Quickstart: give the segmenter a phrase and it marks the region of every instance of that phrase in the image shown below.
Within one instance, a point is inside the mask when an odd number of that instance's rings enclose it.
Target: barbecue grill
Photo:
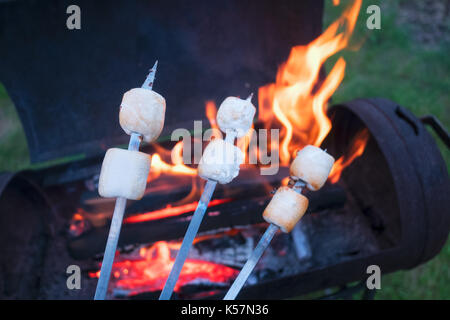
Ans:
[[[0,51],[0,77],[16,107],[25,130],[32,163],[83,154],[83,158],[39,169],[0,174],[0,227],[1,253],[0,298],[91,299],[97,282],[96,277],[108,234],[114,200],[100,198],[96,190],[103,154],[107,148],[126,143],[128,137],[122,133],[117,120],[118,106],[122,93],[140,83],[155,60],[159,60],[156,88],[167,98],[166,124],[159,144],[171,148],[175,144],[166,138],[174,128],[192,129],[194,120],[205,119],[203,101],[220,100],[230,94],[244,96],[272,80],[278,65],[286,59],[292,46],[308,43],[322,33],[323,1],[287,1],[282,4],[267,0],[250,3],[232,0],[221,3],[201,1],[188,5],[181,1],[118,1],[110,8],[105,1],[78,1],[83,17],[82,30],[70,31],[65,27],[67,1],[51,1],[46,7],[35,1],[13,1],[0,4],[0,44],[9,49]],[[448,135],[433,117],[417,118],[401,105],[383,98],[360,98],[330,106],[328,113],[333,127],[321,145],[337,158],[345,153],[358,132],[366,128],[369,134],[365,152],[345,169],[337,183],[328,183],[317,193],[306,193],[311,202],[308,211],[292,234],[276,234],[271,245],[240,294],[238,299],[273,299],[286,298],[367,279],[367,266],[378,265],[384,274],[414,267],[431,259],[440,251],[448,236],[450,224],[450,185],[446,165],[426,125],[430,124],[449,145]],[[200,229],[199,240],[187,260],[195,271],[201,265],[211,269],[182,276],[175,299],[221,299],[267,226],[261,215],[271,197],[270,189],[279,186],[290,173],[282,166],[276,175],[261,177],[257,168],[242,168],[239,178],[227,185],[218,186]],[[186,230],[195,207],[190,202],[177,205],[191,190],[191,176],[163,176],[149,183],[143,200],[128,203],[109,292],[111,298],[158,298],[167,273],[150,284],[126,277],[123,270],[142,272],[142,254],[157,267],[161,256],[174,250]],[[68,290],[66,268],[78,264],[83,272],[81,290]],[[145,145],[142,151],[152,154],[158,151],[156,145]],[[163,272],[155,266],[152,272]]]

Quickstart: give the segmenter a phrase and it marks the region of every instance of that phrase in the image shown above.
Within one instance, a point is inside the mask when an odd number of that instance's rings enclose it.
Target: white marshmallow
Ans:
[[[103,162],[100,174],[98,192],[103,197],[123,197],[128,199],[137,200],[141,199],[145,191],[148,175],[150,170],[151,158],[145,153],[116,148],[107,149]]]
[[[223,101],[218,110],[217,115],[217,122],[220,128],[224,132],[231,132],[235,133],[238,138],[244,136],[251,127],[256,110],[253,104],[249,100],[245,100],[235,97],[228,97]]]
[[[122,128],[129,136],[133,132],[140,134],[143,136],[144,141],[151,142],[158,138],[163,128],[164,124],[165,112],[166,106],[165,99],[160,95],[154,91],[141,88],[134,88],[125,93],[122,101],[119,116],[119,121]]]
[[[244,162],[244,154],[238,147],[221,139],[214,139],[206,147],[200,160],[198,167],[198,173],[200,177],[216,181],[222,184],[230,183],[239,173],[239,166]]]
[[[279,188],[264,211],[263,218],[269,223],[277,225],[283,232],[287,233],[291,231],[299,220],[302,218],[307,209],[309,201],[306,197],[298,193],[289,187],[284,186]]]
[[[300,179],[307,183],[307,188],[313,191],[320,189],[325,183],[333,166],[335,159],[320,148],[310,145],[308,145],[298,152],[290,167],[290,174],[293,179]]]

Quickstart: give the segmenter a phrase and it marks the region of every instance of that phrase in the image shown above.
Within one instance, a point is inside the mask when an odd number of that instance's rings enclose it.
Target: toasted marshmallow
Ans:
[[[287,233],[291,231],[307,210],[309,201],[306,197],[296,192],[292,189],[283,185],[277,191],[264,211],[263,218],[269,223],[277,225],[283,232]]]
[[[239,173],[239,166],[244,162],[244,154],[238,147],[221,139],[214,139],[206,147],[200,160],[198,167],[198,173],[200,177],[216,181],[222,184],[230,183]]]
[[[325,183],[333,166],[335,159],[330,155],[320,148],[310,145],[308,145],[298,152],[290,167],[290,174],[293,179],[300,179],[305,182],[308,189],[315,191],[321,188]]]
[[[254,114],[255,116],[256,109],[250,100],[245,100],[235,97],[228,97],[223,101],[218,110],[217,115],[217,122],[221,130],[226,133],[230,132],[236,135],[237,138],[244,136],[252,126],[253,120]]]
[[[103,197],[123,197],[128,199],[137,200],[141,199],[144,194],[148,175],[150,170],[151,158],[145,153],[116,148],[107,149],[103,162],[100,174],[98,192]]]
[[[154,91],[141,88],[135,88],[126,92],[123,97],[119,115],[119,121],[122,128],[127,134],[131,135],[132,132],[140,134],[143,136],[144,141],[151,142],[158,138],[163,128],[164,124],[165,112],[166,106],[165,99],[160,95]]]

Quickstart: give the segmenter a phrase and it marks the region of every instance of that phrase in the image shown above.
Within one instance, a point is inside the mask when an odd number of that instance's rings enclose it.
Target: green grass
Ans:
[[[329,71],[336,61],[341,55],[347,61],[346,74],[342,83],[333,96],[333,103],[342,102],[361,97],[384,97],[392,100],[409,109],[417,116],[432,114],[437,116],[447,129],[450,125],[450,99],[449,95],[450,81],[450,45],[445,43],[431,50],[413,40],[411,29],[407,24],[399,24],[397,15],[401,1],[376,1],[372,0],[363,2],[350,47],[363,43],[359,50],[348,50],[338,53],[327,61],[326,67]],[[393,273],[382,278],[382,289],[375,295],[379,299],[450,299],[450,243],[448,240],[442,251],[430,261],[412,270]],[[364,12],[369,4],[378,4],[381,8],[381,30],[370,30],[365,26],[368,15]],[[339,7],[335,7],[327,0],[323,26],[327,26],[342,13],[342,7],[350,2],[344,1]],[[438,140],[438,144],[446,162],[448,170],[450,169],[450,151]]]
[[[7,171],[16,171],[28,167],[30,162],[29,159],[29,155],[24,132],[13,104],[9,98],[3,86],[0,83],[0,172]]]
[[[363,4],[353,38],[351,48],[363,43],[359,50],[348,50],[337,54],[326,62],[326,69],[330,70],[337,58],[343,56],[347,62],[345,79],[333,96],[333,102],[341,102],[360,97],[386,97],[409,109],[418,116],[429,114],[435,114],[448,129],[450,125],[450,98],[448,94],[450,83],[449,73],[450,69],[450,48],[448,44],[442,44],[439,48],[427,49],[412,40],[411,30],[407,24],[399,24],[396,19],[400,1],[384,1],[382,7],[379,0],[363,1]],[[382,288],[375,296],[380,299],[450,299],[450,244],[448,240],[441,253],[427,263],[409,271],[402,271],[387,275],[382,278]],[[5,89],[0,84],[0,171],[14,171],[30,167],[28,151],[24,133],[12,103],[8,98]],[[382,8],[382,19],[381,30],[367,30],[365,23],[367,16],[365,10],[369,4],[379,4]],[[324,23],[326,27],[339,16],[348,1],[344,1],[340,6],[334,7],[330,1],[326,0]],[[440,148],[450,169],[450,152],[439,142]]]

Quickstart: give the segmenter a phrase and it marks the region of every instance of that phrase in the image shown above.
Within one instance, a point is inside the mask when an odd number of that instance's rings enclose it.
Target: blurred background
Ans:
[[[370,0],[363,3],[351,44],[347,50],[337,56],[344,56],[347,63],[346,72],[343,82],[333,96],[333,103],[346,101],[359,97],[384,97],[392,100],[409,109],[417,116],[432,114],[439,118],[446,128],[450,128],[450,0],[426,0],[378,1]],[[382,289],[377,292],[375,299],[450,299],[450,244],[448,240],[440,254],[430,261],[414,269],[386,275],[382,279]],[[0,82],[0,172],[50,166],[58,162],[70,161],[70,158],[44,163],[30,165],[29,156],[24,132],[14,107],[5,89]],[[375,4],[381,7],[381,30],[367,30],[366,19],[369,15],[365,11],[370,4]],[[327,0],[324,15],[324,28],[337,19],[348,2],[343,0],[338,6],[334,6],[331,0]],[[447,164],[450,169],[450,151],[437,139],[438,144]],[[338,57],[332,57],[326,62],[327,67],[334,65]]]

